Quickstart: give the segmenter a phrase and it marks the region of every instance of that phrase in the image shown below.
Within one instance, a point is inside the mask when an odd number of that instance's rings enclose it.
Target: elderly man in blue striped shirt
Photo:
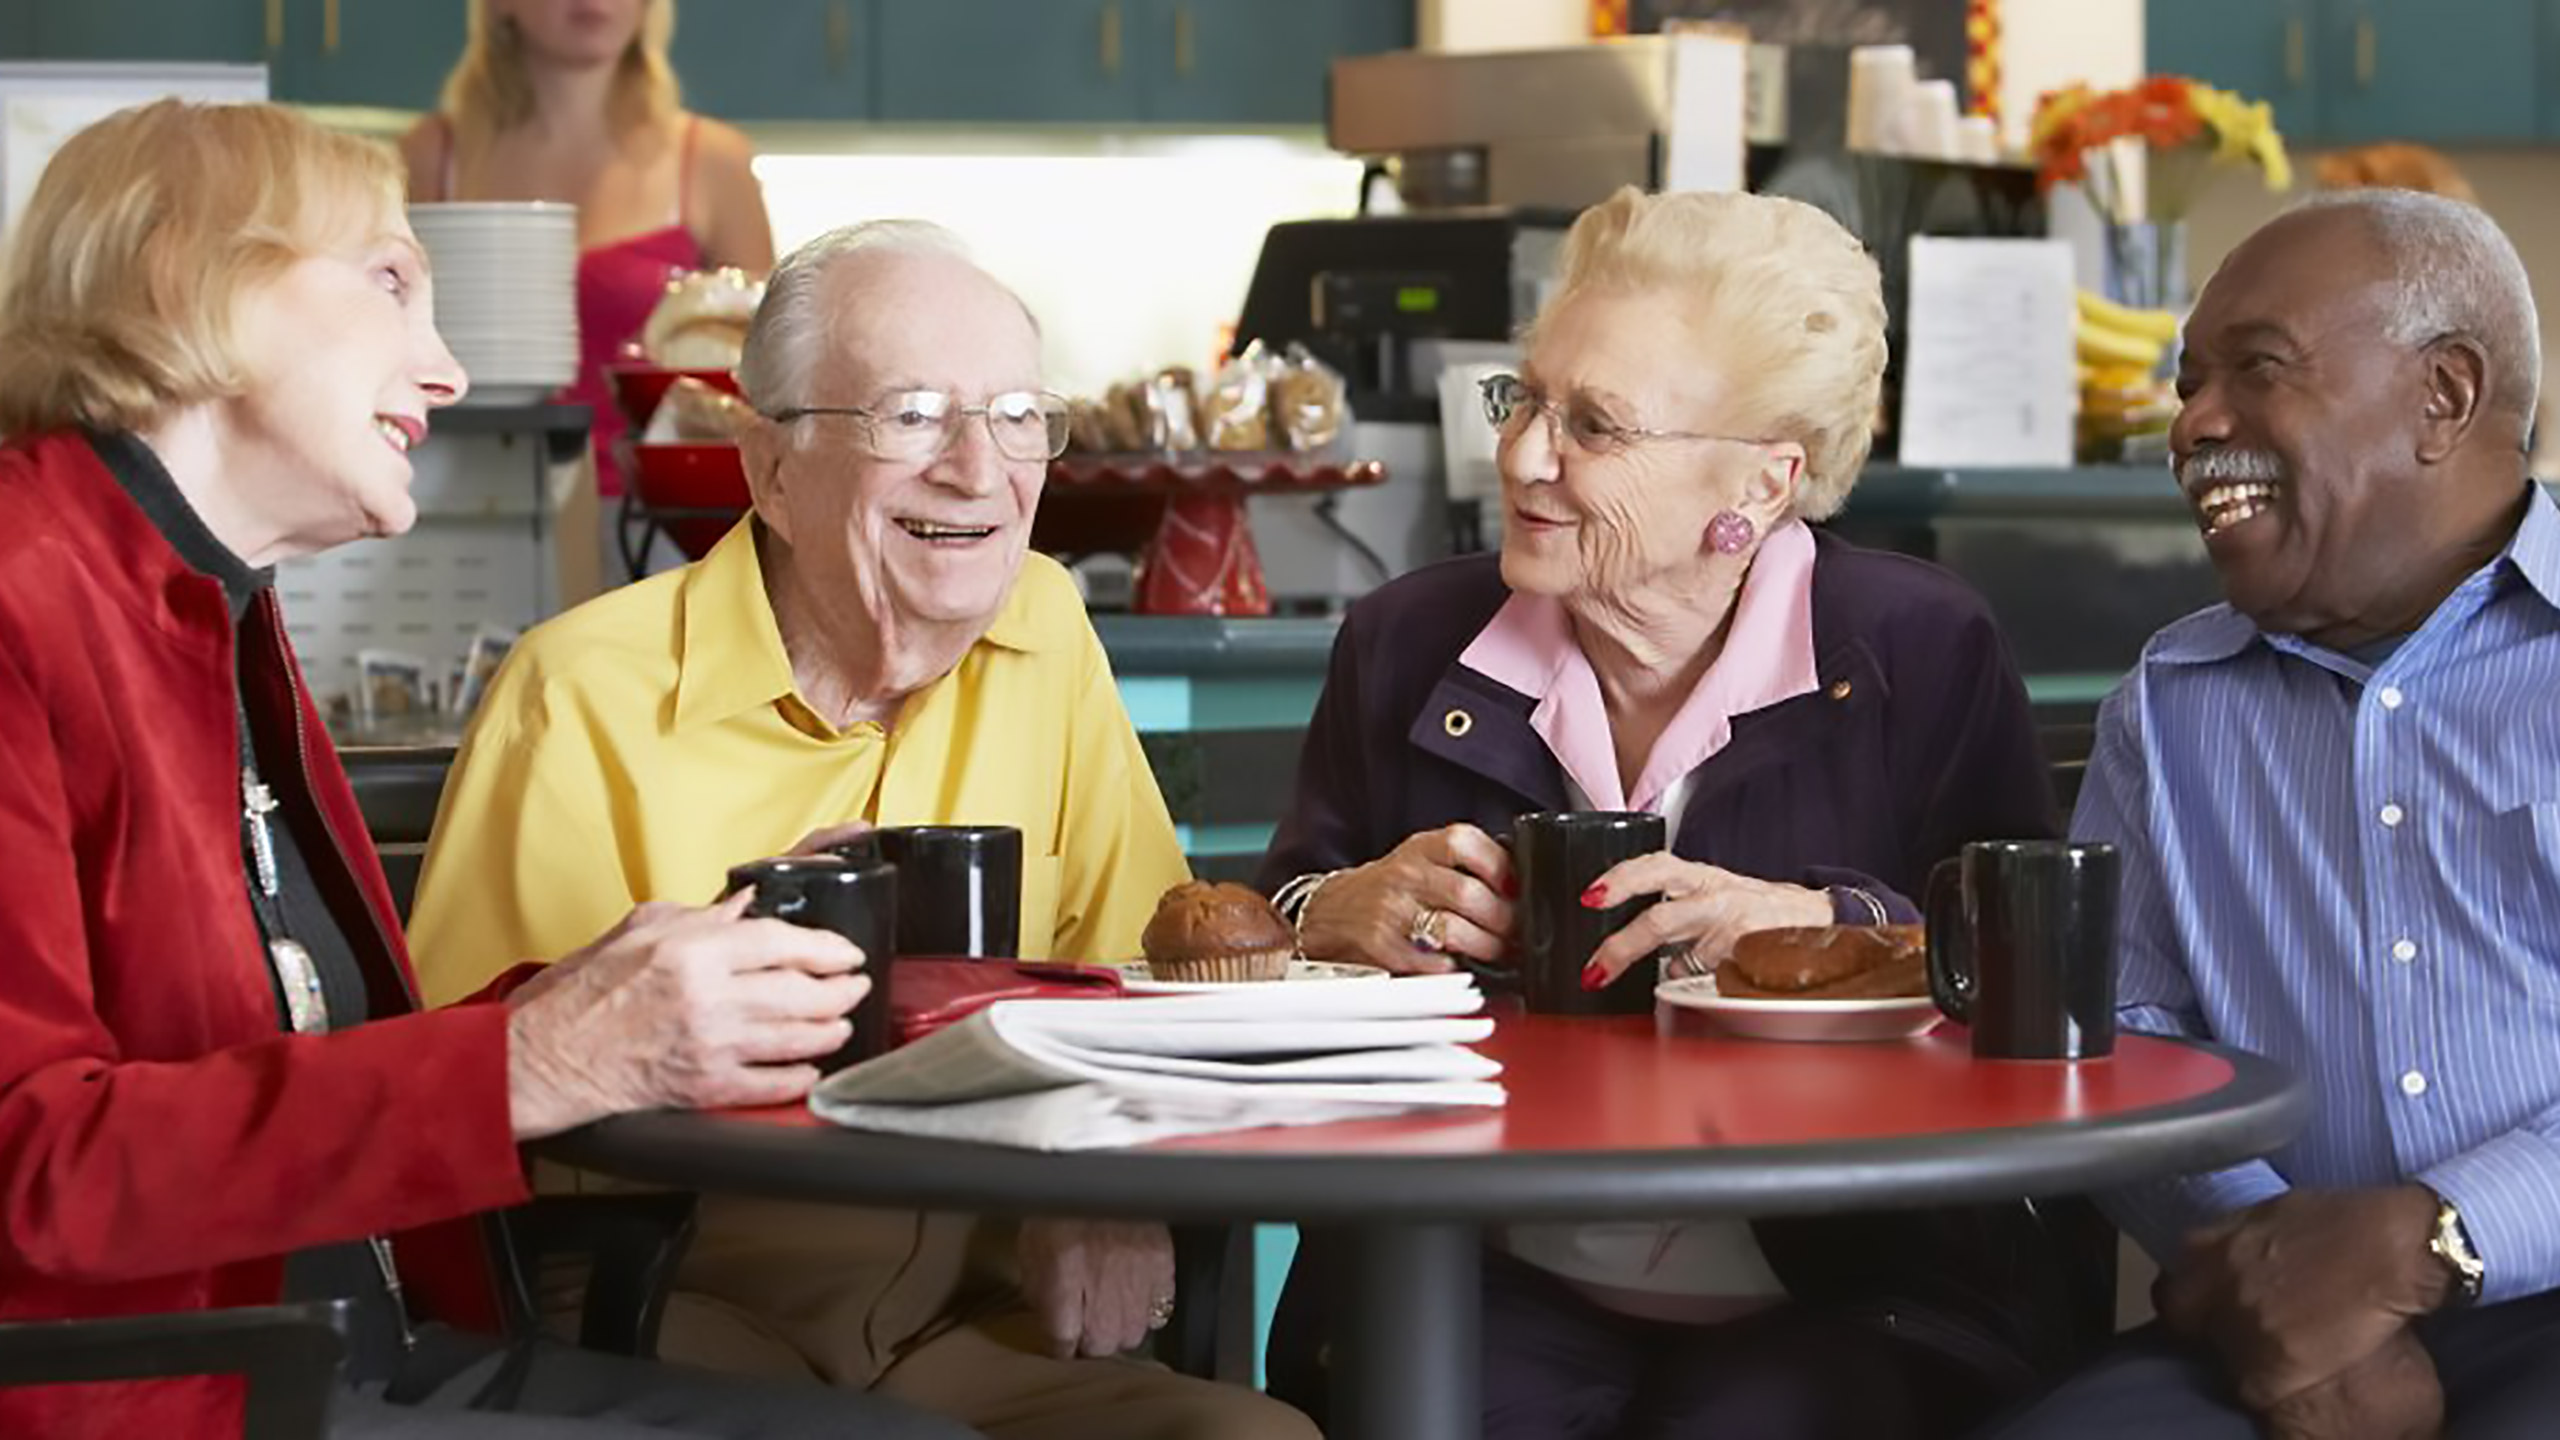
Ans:
[[[2529,479],[2525,458],[2541,368],[2535,307],[2515,248],[2480,210],[2412,192],[2360,191],[2324,198],[2275,220],[2234,251],[2206,288],[2185,332],[2175,462],[2229,601],[2164,629],[2105,708],[2074,834],[2117,844],[2126,860],[2120,986],[2126,1028],[2214,1038],[2279,1059],[2309,1080],[2317,1105],[2306,1132],[2269,1160],[2108,1197],[2109,1210],[2162,1264],[2158,1321],[2004,1432],[2012,1436],[2365,1437],[2560,1435],[2560,704],[2560,513]]]

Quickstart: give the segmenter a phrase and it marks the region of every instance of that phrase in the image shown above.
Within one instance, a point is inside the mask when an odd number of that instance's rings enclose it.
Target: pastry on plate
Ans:
[[[1835,925],[1779,928],[1748,933],[1738,939],[1731,957],[1716,971],[1716,992],[1729,999],[1870,999],[1927,996],[1924,931],[1920,925]]]

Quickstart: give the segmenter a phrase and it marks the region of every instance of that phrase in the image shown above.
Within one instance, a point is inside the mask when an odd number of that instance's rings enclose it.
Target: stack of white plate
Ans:
[[[409,208],[410,222],[432,265],[437,326],[470,378],[470,403],[515,404],[535,402],[570,382],[576,374],[580,352],[575,289],[578,252],[576,207],[546,202],[417,203]]]

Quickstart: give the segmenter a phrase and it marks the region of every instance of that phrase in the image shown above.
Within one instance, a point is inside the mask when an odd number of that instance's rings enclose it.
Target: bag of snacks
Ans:
[[[1244,451],[1272,449],[1269,410],[1271,356],[1257,339],[1219,369],[1201,403],[1201,431],[1208,449],[1221,451]]]
[[[1201,431],[1193,372],[1186,367],[1175,366],[1159,371],[1145,382],[1150,405],[1161,422],[1159,437],[1161,448],[1179,453],[1201,449]]]
[[[1270,386],[1270,403],[1275,427],[1285,448],[1301,452],[1319,450],[1333,443],[1340,435],[1345,416],[1346,386],[1342,376],[1316,358],[1302,343],[1292,342]]]

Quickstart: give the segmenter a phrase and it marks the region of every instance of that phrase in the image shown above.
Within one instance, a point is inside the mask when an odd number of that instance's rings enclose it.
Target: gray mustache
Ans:
[[[2224,449],[2216,448],[2195,453],[2176,473],[2182,485],[2238,483],[2281,483],[2287,478],[2281,458],[2269,451]]]

